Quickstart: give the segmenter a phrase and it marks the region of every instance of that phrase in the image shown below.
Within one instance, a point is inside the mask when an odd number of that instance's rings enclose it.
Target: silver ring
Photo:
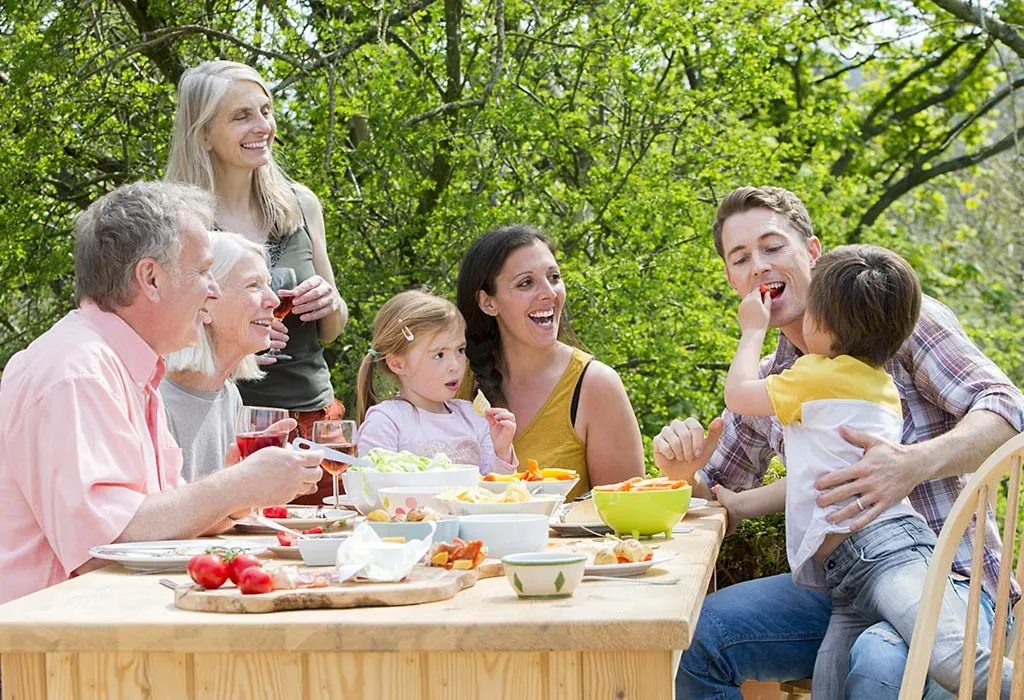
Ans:
[[[865,510],[865,507],[861,501],[860,497],[859,496],[855,499],[858,506],[861,511]]]

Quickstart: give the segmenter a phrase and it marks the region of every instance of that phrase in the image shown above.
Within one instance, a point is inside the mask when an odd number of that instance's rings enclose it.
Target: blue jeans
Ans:
[[[811,677],[818,649],[826,631],[831,613],[831,600],[823,593],[800,588],[793,583],[791,574],[780,575],[739,583],[709,595],[703,605],[690,647],[682,655],[675,683],[677,700],[710,698],[714,699],[743,700],[739,687],[746,680],[793,680]],[[879,623],[860,636],[851,651],[850,672],[847,682],[847,698],[897,699],[907,654],[907,646],[886,623]],[[991,639],[992,599],[983,590],[978,640]],[[967,582],[954,581],[954,585],[963,600],[967,599]],[[931,689],[938,686],[929,681],[927,698],[932,698]]]
[[[829,626],[818,653],[813,678],[813,698],[830,700],[844,696],[852,648],[859,636],[873,624],[886,620],[904,640],[911,637],[919,606],[921,594],[936,537],[924,522],[914,517],[902,517],[873,524],[864,530],[847,537],[824,561],[826,581],[833,605]],[[945,689],[954,692],[958,689],[967,606],[951,585],[946,585],[929,663],[929,676]],[[989,650],[980,644],[975,647],[976,668],[974,698],[984,698],[990,658]],[[1013,666],[1007,660],[1003,666],[1001,697],[1009,698]]]

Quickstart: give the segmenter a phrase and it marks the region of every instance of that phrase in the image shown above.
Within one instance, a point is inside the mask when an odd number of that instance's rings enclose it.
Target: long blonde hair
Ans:
[[[203,143],[204,134],[216,114],[224,96],[235,81],[250,81],[258,84],[269,98],[273,100],[270,90],[260,74],[248,65],[230,61],[217,60],[202,63],[185,71],[178,84],[178,99],[165,180],[196,185],[212,193],[216,193],[214,167],[209,153]],[[295,184],[274,161],[272,143],[269,163],[257,169],[253,174],[251,195],[269,229],[270,239],[279,239],[302,226],[302,212],[293,190]]]
[[[368,409],[381,401],[374,386],[375,373],[378,366],[385,372],[394,376],[386,361],[388,355],[404,355],[416,339],[430,337],[440,332],[465,330],[465,322],[455,305],[447,300],[420,290],[409,290],[392,297],[380,309],[375,319],[373,336],[370,347],[360,365],[357,382],[357,421],[362,422]]]

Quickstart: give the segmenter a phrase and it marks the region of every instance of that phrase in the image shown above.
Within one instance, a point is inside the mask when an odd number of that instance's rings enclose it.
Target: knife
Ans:
[[[351,456],[347,454],[308,440],[301,438],[295,438],[291,444],[294,449],[309,449],[322,451],[324,456],[334,461],[342,462],[350,465],[377,471],[377,466],[371,461]]]

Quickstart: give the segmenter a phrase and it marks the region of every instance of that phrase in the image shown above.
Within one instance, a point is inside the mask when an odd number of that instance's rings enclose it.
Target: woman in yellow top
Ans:
[[[622,383],[616,371],[563,340],[575,340],[564,314],[566,292],[550,239],[534,227],[513,224],[487,232],[472,245],[463,258],[458,281],[457,304],[466,321],[467,354],[474,379],[472,394],[479,388],[493,405],[506,407],[516,416],[517,428],[514,446],[524,465],[529,457],[538,461],[541,466],[576,470],[582,478],[569,497],[574,497],[596,485],[612,483],[644,474],[644,458],[639,426]]]

